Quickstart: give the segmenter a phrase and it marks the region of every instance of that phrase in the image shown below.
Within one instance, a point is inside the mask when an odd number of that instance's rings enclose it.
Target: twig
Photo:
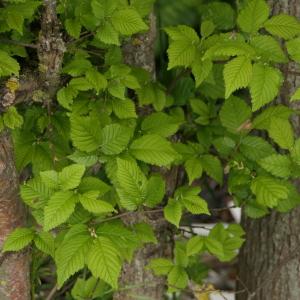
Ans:
[[[57,290],[57,285],[53,285],[55,286],[53,287],[45,300],[49,300],[53,299],[54,296]]]
[[[24,47],[29,48],[37,49],[38,47],[38,45],[34,44],[25,43],[20,41],[11,40],[7,39],[0,39],[0,45],[1,43],[6,44],[8,44],[20,46]]]

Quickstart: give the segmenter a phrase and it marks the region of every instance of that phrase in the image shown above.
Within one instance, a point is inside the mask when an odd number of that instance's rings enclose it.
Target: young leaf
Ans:
[[[294,93],[291,98],[291,101],[296,101],[300,100],[300,88],[298,88]]]
[[[64,168],[58,175],[58,177],[59,183],[63,191],[64,190],[70,190],[75,188],[79,186],[82,177],[85,171],[85,167],[83,165],[79,164],[74,164]]]
[[[271,208],[276,206],[277,205],[279,200],[286,199],[288,196],[288,188],[282,183],[278,180],[275,179],[271,177],[263,176],[258,176],[253,180],[251,184],[251,188],[252,192],[256,195],[256,200],[258,203]]]
[[[158,135],[153,134],[149,134],[141,137],[141,138],[134,140],[130,147],[130,153],[134,156],[139,160],[143,161],[150,164],[161,166],[166,166],[172,163],[178,156],[177,152],[172,148],[171,143],[162,137]]]
[[[226,87],[225,97],[226,99],[236,90],[247,87],[252,77],[252,68],[251,61],[248,57],[244,56],[240,56],[233,59],[225,65],[223,75],[224,73],[225,89]]]
[[[145,205],[149,207],[154,207],[160,203],[162,201],[165,194],[165,182],[163,178],[159,175],[155,175],[150,177],[147,184],[147,191]]]
[[[291,168],[292,166],[291,161],[289,157],[285,155],[275,154],[272,155],[264,158],[259,161],[259,163],[262,167],[273,175],[279,177],[284,178],[288,178],[291,174]]]
[[[299,52],[300,44],[300,39],[299,37],[292,40],[290,40],[286,42],[286,46],[288,53],[293,60],[298,63],[300,63],[300,56]]]
[[[116,289],[118,285],[118,279],[121,269],[121,263],[118,250],[117,250],[112,242],[108,238],[104,237],[98,237],[94,242],[88,253],[87,262],[88,267],[94,276],[98,277],[109,284]]]
[[[14,106],[12,106],[8,108],[8,109],[4,114],[3,119],[4,125],[11,129],[15,129],[21,127],[21,126],[23,123],[23,118],[18,112]]]
[[[217,182],[220,184],[222,184],[223,180],[223,169],[220,161],[217,157],[207,154],[209,155],[204,155],[200,157],[200,160],[204,171]]]
[[[101,214],[105,213],[114,212],[115,210],[113,206],[109,203],[105,201],[101,200],[98,199],[99,193],[98,191],[89,191],[79,196],[80,200],[80,202],[85,209],[92,213],[97,214]]]
[[[238,17],[237,21],[240,28],[245,32],[250,33],[254,33],[258,31],[262,26],[264,22],[268,19],[269,13],[269,9],[270,11],[268,4],[263,0],[252,0],[248,1],[246,6],[242,9],[238,16]]]
[[[66,19],[65,22],[65,27],[69,35],[77,39],[79,38],[81,30],[81,25],[78,19]]]
[[[72,227],[67,233],[63,241],[56,251],[55,256],[55,260],[57,268],[58,286],[61,287],[66,280],[72,275],[76,272],[83,268],[86,260],[86,256],[88,252],[91,245],[92,239],[87,227],[82,224],[77,224]]]
[[[11,57],[4,51],[0,50],[0,76],[8,76],[12,74],[16,74],[17,75],[19,73],[20,67],[17,61]]]
[[[118,124],[112,124],[105,126],[102,131],[102,142],[101,149],[105,155],[115,155],[121,153],[127,146],[131,137],[132,133],[132,131],[128,128],[124,126],[122,126]]]
[[[266,104],[270,102],[278,95],[280,86],[281,86],[283,79],[282,75],[281,75],[280,71],[272,67],[266,66],[258,63],[253,65],[253,72],[252,79],[250,83],[250,91],[252,99],[252,109],[254,112]]]
[[[147,267],[153,270],[154,274],[159,276],[160,275],[167,275],[171,270],[173,266],[174,266],[172,261],[168,259],[162,258],[157,258],[151,260]]]
[[[276,35],[285,39],[290,39],[299,34],[300,32],[300,23],[297,19],[296,17],[288,15],[282,14],[274,16],[264,23],[264,26],[267,31],[273,35]]]
[[[59,191],[52,195],[47,204],[45,208],[44,215],[45,213],[44,220],[44,231],[48,231],[61,224],[66,221],[73,212],[75,208],[75,204],[77,199],[72,191]]]
[[[191,185],[194,180],[201,177],[202,176],[202,172],[203,170],[202,165],[199,159],[195,158],[191,158],[185,162],[185,169],[187,173],[189,180],[189,184]]]
[[[174,266],[169,273],[168,276],[169,291],[175,291],[178,289],[183,289],[187,286],[188,282],[188,275],[183,267],[178,266]]]
[[[204,238],[200,236],[195,236],[190,239],[189,240],[187,244],[187,256],[191,256],[200,252],[204,247]]]
[[[179,201],[175,201],[175,200],[170,198],[167,205],[165,206],[164,211],[164,216],[166,220],[173,224],[177,227],[179,227],[180,220],[182,215],[182,207]]]
[[[34,242],[37,248],[41,251],[45,253],[54,257],[55,246],[54,239],[53,235],[51,233],[42,231],[35,235],[34,240]]]
[[[140,31],[144,31],[148,29],[148,26],[144,23],[142,19],[136,10],[128,8],[129,9],[116,10],[112,16],[112,23],[114,28],[119,32],[124,35],[131,35]]]
[[[12,232],[8,235],[3,245],[3,249],[2,250],[3,252],[12,251],[18,251],[24,248],[25,247],[33,240],[34,236],[34,232],[32,229],[26,228],[17,228]]]
[[[104,75],[103,75],[94,69],[91,69],[86,72],[86,78],[88,82],[92,85],[96,92],[98,94],[100,90],[105,89],[107,86],[107,81]]]

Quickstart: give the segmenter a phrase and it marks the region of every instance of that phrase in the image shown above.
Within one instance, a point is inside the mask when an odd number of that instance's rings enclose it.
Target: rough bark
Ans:
[[[59,76],[65,47],[59,30],[60,28],[56,13],[56,0],[44,0],[44,6],[41,21],[41,29],[39,37],[39,43],[37,47],[39,60],[39,70],[32,70],[26,74],[20,76],[20,87],[15,93],[3,88],[0,98],[0,111],[4,111],[10,106],[22,102],[30,102],[36,91],[43,91],[43,100],[48,104],[55,94],[60,83]],[[19,178],[15,166],[13,145],[9,131],[5,130],[0,135],[0,250],[8,234],[16,228],[21,227],[26,225],[26,214],[25,209],[19,197]],[[30,279],[29,281],[30,255],[27,249],[17,253],[7,253],[0,255],[0,300],[30,300]]]
[[[114,300],[152,299],[159,300],[163,299],[165,291],[165,279],[154,275],[150,270],[145,268],[151,259],[161,257],[170,257],[172,249],[172,242],[170,238],[169,226],[163,218],[162,212],[148,214],[142,211],[140,214],[135,214],[134,217],[130,216],[123,218],[124,223],[129,226],[141,222],[146,222],[153,228],[158,241],[157,245],[152,244],[148,244],[136,252],[130,263],[126,263],[123,267],[120,282],[120,291],[115,293]],[[130,65],[144,68],[152,74],[153,79],[155,79],[155,63],[154,46],[156,30],[155,14],[151,14],[149,18],[149,31],[144,34],[139,34],[132,38],[128,43],[124,45],[123,50],[125,62]],[[170,172],[159,170],[166,179],[168,192],[174,189],[176,185],[177,171],[173,169]],[[149,111],[149,109],[144,110],[140,110],[139,114],[143,115]]]
[[[245,292],[237,294],[237,300],[264,300],[268,299],[277,300],[296,300],[300,299],[300,210],[300,206],[289,213],[284,214],[275,212],[264,218],[256,220],[243,216],[242,221],[242,225],[246,230],[246,242],[240,253],[239,260],[239,275],[238,290],[245,290]],[[300,77],[289,71],[299,71],[294,63],[291,63],[283,69],[285,80],[278,102],[288,104],[289,102],[289,97],[300,83]],[[271,0],[269,3],[272,9],[272,14],[286,13],[300,18],[300,0]],[[295,117],[292,121],[297,136],[300,137],[300,117]],[[289,105],[299,109],[300,107],[299,103],[294,103]]]
[[[0,248],[2,248],[3,243],[9,233],[19,226],[24,226],[26,217],[25,210],[18,196],[18,185],[19,187],[18,175],[15,166],[13,154],[13,147],[10,135],[7,131],[3,131],[0,135],[0,220]],[[19,253],[11,253],[3,254],[2,258],[0,258],[0,300],[30,300],[30,292],[29,269],[30,259],[29,254],[26,250]]]

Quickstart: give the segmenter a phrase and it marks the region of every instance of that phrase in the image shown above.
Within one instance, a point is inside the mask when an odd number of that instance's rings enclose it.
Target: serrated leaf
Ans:
[[[290,40],[286,42],[286,46],[288,53],[293,60],[298,63],[300,63],[300,55],[299,51],[300,45],[300,39],[298,36],[297,38]]]
[[[148,29],[148,27],[144,22],[141,17],[135,9],[133,9],[127,8],[129,9],[124,9],[115,11],[112,16],[112,23],[114,28],[119,32],[124,35],[131,35],[140,31],[144,31]]]
[[[58,174],[57,172],[53,170],[48,170],[50,171],[46,171],[40,172],[40,175],[42,182],[47,188],[52,189],[54,190],[59,188],[59,183]]]
[[[267,31],[273,35],[275,35],[281,37],[285,39],[290,39],[299,34],[300,32],[300,23],[297,19],[296,17],[288,15],[283,14],[279,14],[274,16],[264,23],[264,26]]]
[[[97,163],[98,159],[99,158],[95,155],[88,154],[83,152],[79,151],[76,150],[75,152],[68,156],[68,159],[72,160],[74,162],[86,166],[84,167],[89,167]]]
[[[173,149],[171,143],[159,135],[149,134],[141,137],[133,141],[133,142],[130,146],[130,153],[136,158],[147,163],[160,166],[166,166],[172,163],[178,156],[177,152]]]
[[[115,30],[115,29],[111,23],[111,22],[106,21],[100,26],[96,33],[95,37],[101,41],[102,42],[106,44],[119,46],[120,44],[119,38],[119,34],[117,30]]]
[[[166,220],[173,224],[177,227],[179,227],[180,220],[182,215],[182,207],[179,201],[175,201],[175,200],[170,198],[167,205],[164,208],[164,216]]]
[[[59,182],[60,185],[63,190],[70,190],[75,188],[79,186],[82,177],[85,171],[85,167],[83,165],[79,164],[74,164],[64,168],[59,174],[58,176]]]
[[[200,33],[201,31],[201,36],[206,37],[210,36],[214,31],[215,30],[215,26],[213,22],[210,20],[206,20],[201,23],[201,28]]]
[[[289,121],[288,120],[278,119],[274,119],[272,120],[271,121],[270,126],[268,129],[269,136],[282,148],[285,149],[290,149],[293,147],[294,141],[294,133],[291,125]]]
[[[85,91],[89,90],[93,88],[93,85],[86,79],[88,78],[82,77],[77,77],[79,78],[74,78],[69,82],[69,86],[76,90],[81,91]]]
[[[20,67],[17,61],[11,57],[4,51],[0,50],[0,76],[8,76],[12,74],[16,74],[17,75],[19,73]]]
[[[79,196],[80,200],[80,202],[84,208],[90,212],[95,214],[99,214],[113,212],[115,211],[114,207],[109,203],[105,201],[101,200],[98,199],[99,193],[98,191],[89,191]]]
[[[81,193],[89,192],[90,190],[97,191],[99,192],[99,196],[103,195],[109,191],[110,191],[111,187],[107,184],[98,178],[96,177],[84,177],[81,182],[78,188],[78,191]]]
[[[154,230],[153,230],[152,226],[146,223],[139,223],[134,226],[134,228],[136,233],[139,239],[142,243],[152,243],[157,244],[158,241],[157,240],[155,236]]]
[[[165,194],[165,182],[163,178],[159,175],[155,175],[150,177],[147,184],[147,191],[145,205],[149,207],[154,207],[160,203],[162,201]]]
[[[54,257],[55,246],[54,239],[54,238],[51,233],[42,231],[35,235],[34,240],[34,242],[37,248],[41,251],[45,253]]]
[[[55,256],[55,260],[57,268],[58,282],[58,286],[61,287],[66,280],[72,275],[76,272],[83,268],[86,260],[86,256],[91,245],[91,236],[86,226],[82,224],[77,224],[72,227],[67,233],[62,243],[56,251]]]
[[[193,62],[192,67],[192,73],[195,78],[196,88],[208,77],[212,69],[213,64],[212,64],[211,60],[205,60],[197,59]]]
[[[82,151],[91,152],[97,149],[101,144],[101,132],[99,124],[90,117],[71,117],[71,136],[73,143],[75,147]]]
[[[263,138],[254,136],[248,136],[243,139],[242,140],[240,144],[240,150],[244,156],[245,155],[248,159],[255,161],[256,161],[267,156],[271,155],[275,153],[275,151],[271,145],[266,141]]]
[[[204,241],[203,237],[199,236],[195,236],[188,240],[186,248],[187,254],[187,256],[191,256],[199,253],[204,247]]]
[[[225,91],[225,98],[227,99],[232,93],[233,92],[239,89],[247,87],[252,77],[252,68],[251,61],[248,57],[244,56],[240,56],[233,59],[225,65],[223,73],[224,77],[226,93]]]
[[[19,34],[23,35],[23,28],[24,18],[22,14],[20,13],[12,12],[14,13],[7,13],[6,17],[6,21],[11,30],[12,29],[16,30]]]
[[[122,206],[130,210],[133,210],[140,204],[145,200],[146,194],[146,188],[147,182],[145,176],[142,172],[137,165],[135,161],[120,159],[119,157],[117,160],[117,177],[120,188],[117,189],[121,202]]]
[[[44,230],[48,231],[61,224],[65,222],[73,212],[75,208],[76,200],[77,200],[72,191],[59,191],[52,195],[47,204],[45,208],[44,215]]]
[[[259,161],[259,163],[262,167],[273,175],[278,177],[285,178],[289,177],[291,174],[291,170],[292,164],[291,166],[291,161],[288,156],[284,155],[276,154],[272,155],[264,158]]]
[[[10,106],[7,111],[4,113],[3,118],[4,125],[11,129],[20,128],[23,123],[23,117],[18,113],[17,109],[13,106]]]
[[[132,100],[128,99],[120,100],[122,99],[113,99],[112,102],[112,108],[115,115],[120,119],[136,118],[137,117],[136,113],[135,106]]]
[[[178,289],[183,289],[187,286],[188,282],[188,275],[183,267],[178,266],[174,266],[169,273],[168,276],[169,291],[175,291]]]
[[[87,264],[94,277],[98,277],[104,281],[109,284],[114,288],[117,288],[118,284],[118,279],[121,269],[121,264],[118,250],[117,250],[112,242],[108,238],[104,237],[98,237],[94,242],[89,252],[87,259]]]
[[[245,32],[250,33],[254,33],[260,29],[265,21],[268,19],[269,13],[269,7],[267,3],[263,0],[250,0],[252,1],[248,1],[246,6],[242,9],[238,16],[238,17],[237,21],[240,28]]]
[[[33,240],[34,236],[34,232],[32,229],[26,228],[18,228],[13,231],[7,236],[3,245],[2,251],[4,252],[11,251],[18,251],[24,248],[25,247]]]
[[[200,157],[200,160],[204,171],[217,182],[220,184],[222,184],[223,180],[223,169],[220,161],[217,157],[207,154],[209,155],[204,155]]]
[[[111,124],[106,126],[105,126],[102,131],[102,140],[101,149],[104,154],[109,155],[115,155],[121,153],[127,146],[132,135],[132,132],[128,127],[122,126],[118,124]]]
[[[296,101],[300,100],[300,88],[298,88],[294,93],[292,96],[290,101]]]
[[[236,134],[237,134],[243,131],[242,125],[251,118],[251,110],[249,106],[245,103],[245,101],[239,98],[235,97],[231,97],[225,101],[221,109],[219,114],[222,125],[229,131]]]
[[[271,208],[277,205],[279,200],[286,199],[288,196],[288,188],[282,183],[278,180],[271,177],[263,176],[258,176],[252,181],[251,186],[251,190],[256,196],[256,200],[258,203]]]
[[[201,177],[202,176],[202,172],[203,170],[202,165],[199,159],[195,158],[191,158],[186,161],[184,166],[188,176],[189,180],[189,184],[191,185],[194,180]]]
[[[252,109],[254,112],[266,104],[270,102],[278,95],[280,86],[282,85],[283,78],[279,70],[272,67],[266,66],[262,64],[253,64],[253,72],[252,79],[250,83],[250,91],[252,99]]]
[[[274,62],[281,63],[287,62],[287,59],[280,45],[276,39],[271,36],[267,35],[257,35],[253,37],[252,37],[250,41],[251,47],[252,45],[255,49],[259,58],[265,61],[270,61]]]
[[[86,78],[88,82],[92,85],[96,92],[98,94],[100,90],[105,89],[107,86],[107,81],[104,75],[94,69],[93,69],[86,71]]]
[[[203,199],[200,197],[196,195],[189,195],[191,196],[186,196],[181,199],[181,202],[183,205],[190,213],[195,214],[205,214],[210,215],[210,213],[208,209],[207,202]]]
[[[172,261],[168,259],[162,258],[157,258],[155,259],[151,259],[151,260],[147,267],[153,270],[154,274],[158,276],[161,275],[167,275],[171,270],[173,266],[174,266]]]
[[[79,20],[77,19],[66,19],[65,22],[65,27],[69,35],[77,39],[78,38],[79,38],[81,30],[81,25]]]
[[[71,110],[71,106],[73,103],[73,99],[78,95],[78,91],[73,88],[70,86],[66,87],[64,87],[60,89],[57,93],[57,100],[61,106],[69,110]]]

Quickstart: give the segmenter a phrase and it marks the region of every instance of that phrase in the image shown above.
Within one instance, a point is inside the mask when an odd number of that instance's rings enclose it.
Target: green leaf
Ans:
[[[248,57],[244,56],[240,56],[233,59],[225,65],[223,73],[224,77],[226,93],[225,91],[225,97],[227,100],[232,93],[233,92],[239,89],[247,87],[252,77],[252,68],[251,61]]]
[[[71,106],[73,103],[73,99],[78,95],[78,91],[73,88],[71,87],[73,86],[68,86],[60,89],[57,93],[57,100],[61,106],[69,110],[71,110]]]
[[[17,61],[11,57],[4,51],[0,50],[0,76],[8,76],[12,74],[14,74],[18,75],[20,68],[20,67]]]
[[[285,155],[275,154],[272,155],[264,158],[259,161],[259,163],[262,167],[273,175],[278,177],[285,178],[289,177],[291,174],[291,168],[292,166],[291,161],[289,157]]]
[[[79,78],[74,78],[69,82],[69,86],[76,90],[81,91],[85,91],[89,90],[93,88],[93,85],[86,79],[88,78],[82,77],[77,77]]]
[[[153,113],[145,118],[142,123],[141,125],[141,129],[145,132],[151,134],[157,134],[163,137],[167,137],[172,135],[176,133],[179,127],[180,123],[174,118],[162,112],[156,112],[158,113]]]
[[[34,242],[37,248],[41,251],[45,253],[54,257],[55,246],[54,239],[51,233],[42,231],[35,235],[34,240]]]
[[[200,159],[203,169],[210,177],[214,179],[217,183],[222,184],[223,180],[223,168],[220,161],[217,157],[207,154],[209,155],[204,155],[200,157]]]
[[[23,123],[23,118],[18,112],[14,106],[12,106],[8,108],[8,109],[4,114],[3,119],[4,125],[8,127],[9,128],[13,129],[21,127]]]
[[[73,212],[75,208],[75,204],[77,199],[74,195],[72,191],[59,191],[52,195],[47,204],[45,208],[44,215],[45,213],[44,220],[44,230],[48,231],[65,222]]]
[[[86,225],[78,224],[73,226],[67,233],[63,241],[56,251],[55,256],[55,260],[57,268],[58,286],[61,287],[66,280],[72,275],[76,272],[83,268],[85,264],[87,254],[91,245],[91,236]]]
[[[130,147],[130,153],[136,158],[147,163],[160,166],[166,166],[172,163],[178,156],[177,152],[173,149],[171,143],[159,135],[149,134],[141,137],[133,141]]]
[[[269,7],[267,3],[263,0],[251,0],[249,1],[248,1],[246,6],[242,9],[238,16],[237,22],[242,31],[249,33],[254,33],[258,31],[262,26],[264,22],[268,19],[269,13]]]
[[[269,135],[281,148],[286,149],[290,149],[293,147],[294,141],[294,133],[291,125],[289,121],[288,120],[278,119],[274,119],[272,120],[271,121],[270,126],[268,130]]]
[[[82,151],[91,152],[95,150],[100,147],[101,143],[101,135],[100,124],[96,122],[90,117],[76,117],[71,117],[71,136],[73,143],[75,147]]]
[[[192,184],[194,180],[201,177],[202,176],[202,172],[203,170],[202,165],[199,159],[195,158],[191,158],[186,161],[184,166],[188,176],[190,186]]]
[[[243,126],[251,117],[251,110],[249,106],[245,103],[245,101],[239,98],[235,97],[230,97],[229,99],[225,101],[220,111],[220,120],[223,126],[229,131],[233,133],[237,134],[243,131]]]
[[[257,54],[256,55],[260,57],[264,61],[269,61],[273,62],[282,63],[287,62],[287,60],[286,56],[277,40],[271,36],[267,35],[257,35],[253,37],[252,37],[250,41],[251,47],[252,45],[255,49]]]
[[[119,34],[117,30],[115,30],[115,29],[111,23],[111,22],[106,21],[101,25],[97,31],[95,36],[96,38],[97,39],[106,44],[119,46],[120,44],[119,38]]]
[[[95,155],[90,155],[83,152],[82,152],[75,150],[75,152],[68,156],[68,159],[72,160],[74,162],[86,166],[84,167],[89,167],[97,163],[98,159],[99,158]]]
[[[78,191],[81,193],[89,192],[90,190],[97,191],[99,192],[99,196],[103,195],[109,191],[110,191],[111,187],[107,184],[98,178],[94,177],[84,177],[81,182],[78,188]]]
[[[134,226],[134,228],[136,233],[139,239],[142,243],[152,243],[157,244],[158,242],[155,236],[154,230],[153,230],[152,226],[146,223],[139,223]]]
[[[254,136],[248,136],[243,139],[242,140],[240,144],[240,149],[241,153],[251,160],[256,161],[265,157],[271,155],[275,153],[275,151],[271,145],[266,141],[262,138]]]
[[[254,112],[266,104],[270,102],[278,95],[280,87],[283,81],[283,78],[279,70],[262,64],[254,64],[253,69],[253,74],[252,79],[250,83],[250,91],[252,99],[252,109]]]
[[[129,210],[134,210],[140,204],[145,200],[146,194],[146,190],[147,182],[145,176],[142,172],[137,165],[135,161],[128,160],[117,158],[117,177],[120,188],[117,189],[121,202],[122,206],[123,206]]]
[[[6,16],[6,21],[10,29],[14,29],[15,30],[22,35],[23,35],[23,28],[24,18],[22,14],[14,12],[15,13],[8,13]]]
[[[100,90],[102,90],[106,88],[107,86],[107,81],[104,75],[100,73],[94,69],[91,69],[86,72],[86,78],[88,82],[92,85],[96,92],[98,94]]]
[[[286,199],[288,196],[288,188],[280,181],[271,177],[263,176],[259,176],[252,180],[251,186],[251,190],[256,196],[256,200],[258,203],[271,208],[277,206],[279,200]]]
[[[198,59],[196,58],[192,65],[192,73],[195,78],[196,88],[208,77],[212,69],[213,64],[212,63],[210,59],[204,60]]]
[[[290,39],[292,38],[300,33],[300,23],[297,19],[296,17],[288,15],[282,14],[274,16],[264,23],[264,26],[267,31],[273,35],[275,35],[281,37],[285,39]]]
[[[106,282],[116,289],[118,285],[118,279],[121,269],[121,264],[118,250],[117,250],[112,242],[108,238],[104,237],[98,237],[94,242],[89,252],[87,259],[87,263],[88,267],[94,276],[97,277]]]
[[[147,267],[153,270],[154,274],[158,276],[161,275],[166,275],[170,272],[173,267],[174,266],[172,261],[168,259],[162,258],[157,258],[155,259],[151,259],[151,260]]]
[[[167,205],[164,208],[164,216],[166,220],[173,224],[177,227],[179,227],[180,220],[182,215],[182,207],[179,201],[175,201],[175,200],[170,198]]]
[[[115,211],[114,207],[109,203],[105,201],[101,200],[98,199],[99,193],[98,191],[90,191],[80,195],[80,202],[84,208],[90,212],[95,214],[99,214],[113,212]]]
[[[74,164],[64,168],[59,174],[58,176],[59,182],[60,185],[63,190],[70,190],[75,188],[78,187],[81,181],[83,175],[85,171],[85,167],[83,165],[79,164]]]
[[[182,66],[186,67],[190,66],[195,58],[196,54],[196,49],[197,51],[196,45],[199,41],[199,37],[193,28],[183,25],[179,25],[181,26],[166,28],[165,30],[169,36],[172,41],[169,46],[168,51],[167,49],[169,60],[168,69],[171,69],[177,66]]]
[[[162,201],[165,194],[165,182],[163,178],[159,175],[155,175],[150,177],[147,184],[147,191],[145,205],[149,207],[154,207],[160,203]]]
[[[298,88],[294,93],[292,96],[290,101],[293,102],[291,101],[296,101],[300,100],[300,88]]]
[[[214,32],[215,28],[215,27],[214,23],[210,20],[206,20],[201,23],[201,36],[203,37],[207,37],[209,36]]]
[[[127,146],[132,135],[132,131],[130,128],[116,124],[112,124],[105,126],[102,131],[102,142],[101,149],[104,154],[109,155],[115,155],[121,153]]]
[[[50,189],[54,189],[54,190],[59,188],[59,183],[58,174],[57,172],[53,170],[48,170],[50,171],[46,171],[40,172],[40,176],[43,183],[46,187]]]
[[[178,266],[174,266],[170,272],[169,271],[168,277],[169,291],[175,291],[178,289],[183,289],[187,286],[188,282],[188,275],[183,267]]]
[[[34,237],[34,232],[32,229],[26,228],[17,228],[7,236],[3,245],[3,249],[2,250],[3,252],[12,251],[18,251],[30,244]]]
[[[286,42],[286,46],[288,53],[293,60],[298,63],[300,63],[300,55],[299,51],[300,45],[300,38],[298,37],[294,39]]]
[[[80,37],[81,27],[81,25],[78,19],[66,19],[65,22],[65,27],[69,35],[77,39]]]
[[[133,9],[127,8],[129,9],[124,9],[115,11],[112,16],[112,23],[114,28],[119,32],[124,35],[131,35],[141,31],[144,31],[148,29],[148,27],[143,21],[141,17],[135,9]]]
[[[204,238],[200,236],[195,236],[188,240],[187,245],[187,256],[191,256],[197,254],[204,249]]]
[[[137,117],[134,103],[132,100],[128,99],[120,100],[122,99],[113,99],[112,102],[112,108],[115,115],[120,119],[136,118]]]
[[[246,203],[245,207],[245,211],[246,215],[250,217],[255,219],[260,218],[268,214],[269,211],[268,208],[263,205],[260,204],[255,201],[250,201],[252,202]]]

